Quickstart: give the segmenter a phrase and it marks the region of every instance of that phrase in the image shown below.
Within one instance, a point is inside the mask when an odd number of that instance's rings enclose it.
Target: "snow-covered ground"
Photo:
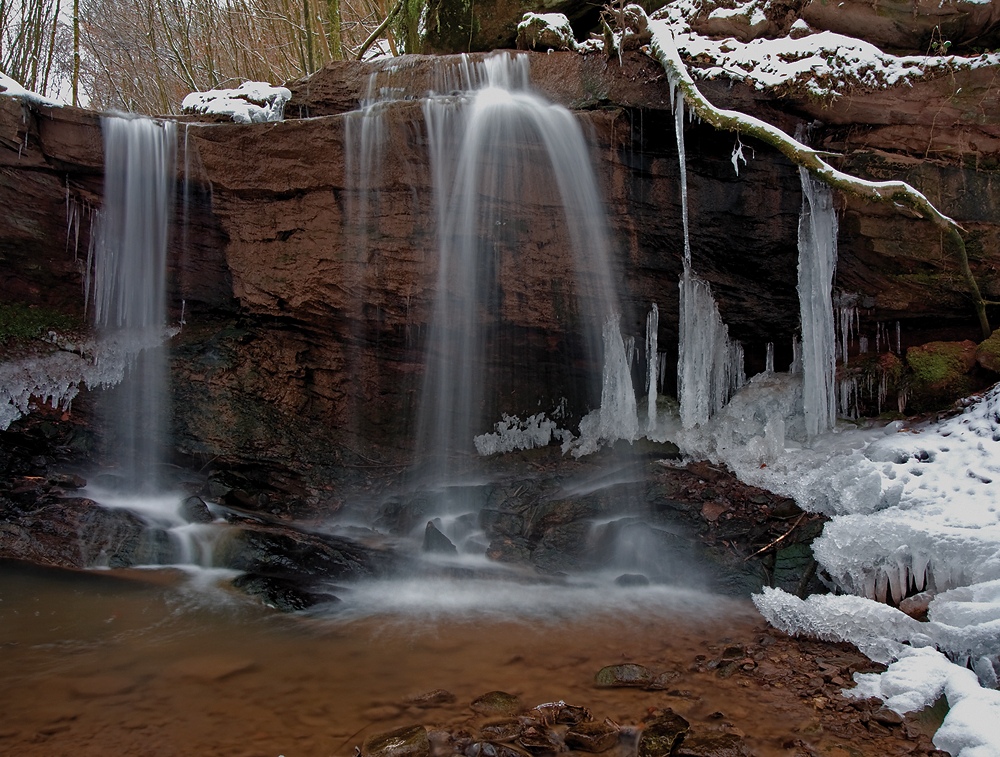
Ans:
[[[996,691],[1000,656],[1000,384],[967,402],[963,412],[945,420],[910,425],[899,421],[872,429],[841,428],[804,445],[794,409],[801,403],[800,384],[788,374],[763,374],[753,380],[710,423],[688,432],[663,426],[660,433],[677,438],[686,453],[729,465],[745,481],[794,498],[804,509],[832,516],[814,547],[815,557],[838,594],[800,599],[777,589],[768,589],[754,599],[767,621],[787,632],[852,642],[872,658],[891,665],[885,674],[860,676],[848,695],[881,697],[899,713],[924,708],[945,694],[951,710],[934,740],[937,746],[961,757],[1000,755],[1000,692]],[[920,592],[928,603],[927,622],[918,621],[884,602]]]

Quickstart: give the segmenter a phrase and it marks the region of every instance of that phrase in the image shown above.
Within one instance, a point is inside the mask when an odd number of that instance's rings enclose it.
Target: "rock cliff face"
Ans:
[[[355,111],[371,77],[416,97],[431,88],[440,60],[413,56],[382,64],[334,63],[308,80],[295,82],[286,122],[257,125],[192,123],[179,127],[178,187],[171,256],[173,317],[187,322],[174,344],[175,429],[179,451],[205,459],[218,459],[289,494],[336,503],[328,483],[346,470],[409,460],[436,280],[435,214],[423,113],[419,103],[405,99],[385,108],[380,169],[361,178],[351,146],[362,123]],[[965,227],[974,271],[987,300],[1000,300],[1000,195],[993,186],[1000,149],[1000,120],[991,71],[825,102],[767,97],[736,84],[703,87],[714,102],[762,116],[788,130],[812,121],[814,144],[845,154],[841,166],[865,178],[906,178]],[[600,55],[531,54],[532,82],[547,97],[575,110],[587,133],[617,246],[613,274],[622,291],[623,331],[642,340],[644,315],[653,301],[660,309],[660,350],[675,356],[682,241],[678,160],[667,83],[658,65],[638,52],[627,52],[620,63]],[[734,137],[691,123],[686,128],[692,251],[696,273],[710,281],[732,335],[746,347],[748,375],[763,368],[766,343],[776,343],[778,368],[788,361],[799,318],[796,289],[797,227],[801,200],[797,170],[768,148],[744,139],[748,164],[733,171]],[[0,273],[2,296],[82,314],[82,282],[90,215],[101,201],[100,119],[87,111],[30,107],[5,96],[0,103]],[[565,385],[595,367],[580,365],[562,309],[572,254],[550,219],[552,199],[528,186],[504,243],[513,253],[500,264],[498,322],[489,330],[492,360],[483,381],[499,386],[483,417],[499,419],[501,411],[525,415],[555,406],[554,384]],[[937,339],[980,338],[962,278],[928,223],[841,197],[837,286],[861,306],[862,332],[899,326],[903,347]],[[595,399],[583,389],[568,398],[572,412],[585,413]],[[83,209],[82,222],[67,235],[67,207]]]

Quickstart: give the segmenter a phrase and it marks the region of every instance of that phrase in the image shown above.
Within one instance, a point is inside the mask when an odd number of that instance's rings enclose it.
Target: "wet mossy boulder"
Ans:
[[[645,666],[633,663],[626,663],[603,667],[595,676],[595,684],[600,687],[636,687],[643,688],[651,684],[654,679],[654,673]]]
[[[991,336],[979,344],[976,349],[975,356],[976,361],[981,367],[994,374],[1000,374],[1000,328],[993,332]]]
[[[524,705],[517,696],[503,691],[496,690],[484,694],[471,701],[470,708],[477,714],[490,717],[503,717],[507,718],[515,716],[524,710]]]
[[[910,409],[914,411],[934,410],[948,405],[953,401],[974,391],[976,384],[970,373],[976,365],[977,345],[969,339],[961,342],[936,341],[909,348],[906,353],[906,360],[911,372]]]
[[[365,739],[360,752],[361,757],[428,757],[431,753],[431,745],[425,728],[421,725],[401,727],[390,731],[372,735]]]
[[[668,757],[689,731],[688,721],[668,708],[647,723],[639,739],[637,757]]]
[[[523,18],[517,27],[517,48],[523,50],[534,50],[544,52],[548,50],[571,51],[576,49],[576,42],[568,18],[562,14],[538,14],[529,12],[525,14]]]

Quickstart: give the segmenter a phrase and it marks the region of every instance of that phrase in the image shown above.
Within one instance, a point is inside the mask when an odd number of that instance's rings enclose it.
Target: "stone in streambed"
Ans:
[[[628,573],[618,576],[614,582],[617,586],[628,587],[649,586],[650,582],[649,578],[641,574],[635,574]]]
[[[430,757],[430,743],[426,729],[421,725],[406,726],[386,732],[372,735],[365,739],[361,749],[361,757]]]
[[[690,733],[684,737],[683,742],[672,752],[672,757],[749,757],[752,753],[741,737],[733,733]]]
[[[570,727],[564,735],[564,741],[568,747],[581,751],[596,753],[605,751],[618,744],[620,731],[618,727],[607,722],[583,722]]]
[[[190,496],[183,501],[180,507],[179,514],[189,523],[210,523],[215,519],[206,504],[202,498],[197,496]]]
[[[689,730],[689,723],[682,717],[678,715],[668,708],[647,724],[639,737],[637,757],[667,757]]]
[[[304,584],[300,580],[249,573],[236,577],[232,582],[233,587],[239,589],[249,595],[260,598],[264,604],[284,612],[298,612],[322,604],[331,604],[340,602],[339,598],[333,594],[322,590],[315,590]]]
[[[527,757],[528,753],[512,745],[487,741],[478,741],[471,744],[465,749],[464,754],[467,757]]]
[[[456,701],[456,696],[452,693],[442,688],[407,696],[403,700],[405,704],[423,709],[435,707],[453,703]]]
[[[518,738],[524,729],[524,726],[518,718],[507,718],[484,725],[480,730],[480,735],[484,740],[492,742],[503,742],[512,741]]]
[[[423,545],[423,551],[429,553],[451,555],[457,555],[457,549],[451,541],[439,528],[440,520],[436,522],[433,520],[427,522],[425,529]]]
[[[476,714],[487,716],[512,717],[522,712],[524,708],[519,698],[514,695],[501,691],[492,691],[478,697],[471,702],[470,707]]]
[[[603,667],[595,676],[595,684],[600,687],[646,687],[653,682],[654,676],[651,670],[642,665],[631,663]]]

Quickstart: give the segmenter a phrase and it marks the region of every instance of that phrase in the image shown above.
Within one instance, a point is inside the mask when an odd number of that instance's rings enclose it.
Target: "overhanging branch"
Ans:
[[[654,56],[664,68],[672,86],[679,90],[687,106],[702,120],[719,129],[750,135],[774,147],[793,163],[805,169],[830,186],[859,198],[911,209],[943,232],[947,242],[954,250],[973,301],[984,339],[992,333],[985,311],[985,303],[975,278],[971,271],[961,226],[955,221],[942,213],[921,193],[905,182],[899,181],[873,182],[843,172],[828,164],[823,158],[825,154],[799,142],[771,124],[744,113],[717,108],[704,97],[693,80],[677,49],[670,23],[663,20],[649,20],[649,29],[652,33],[651,48]]]

